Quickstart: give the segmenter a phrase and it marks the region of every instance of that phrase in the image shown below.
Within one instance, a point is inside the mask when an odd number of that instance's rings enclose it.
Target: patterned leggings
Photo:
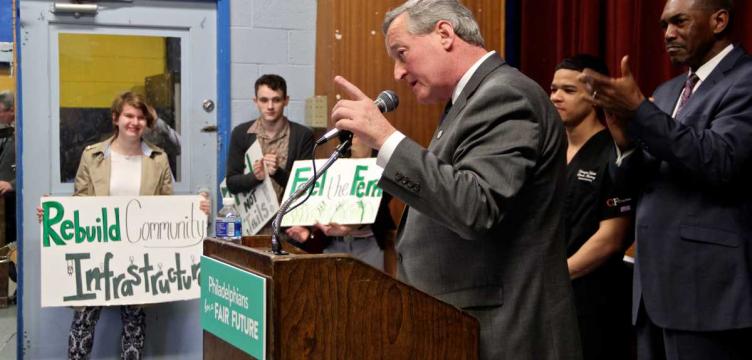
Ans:
[[[68,346],[68,358],[76,360],[89,358],[93,345],[95,328],[101,312],[102,307],[98,306],[92,306],[75,309],[74,314],[69,335]],[[137,359],[141,359],[144,345],[145,325],[145,312],[141,306],[120,306],[121,318],[123,325],[121,337],[121,359],[126,360]]]

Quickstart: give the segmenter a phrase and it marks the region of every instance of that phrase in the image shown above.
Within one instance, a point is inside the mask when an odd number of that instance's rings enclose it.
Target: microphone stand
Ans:
[[[272,223],[272,252],[276,255],[289,255],[286,251],[283,250],[279,240],[281,237],[280,230],[280,226],[283,216],[286,215],[288,209],[292,204],[296,200],[306,193],[327,170],[338,159],[349,149],[352,143],[352,139],[350,138],[340,143],[340,144],[317,173],[315,177],[308,178],[310,179],[300,187],[281,205]]]

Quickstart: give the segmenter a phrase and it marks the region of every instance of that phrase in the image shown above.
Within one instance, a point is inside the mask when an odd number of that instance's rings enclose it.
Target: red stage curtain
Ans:
[[[633,72],[643,92],[650,95],[659,84],[686,70],[671,65],[665,52],[663,41],[663,33],[659,21],[664,2],[652,0],[546,0],[526,1],[522,0],[520,8],[521,15],[520,28],[520,67],[523,72],[538,82],[544,89],[548,89],[555,67],[563,58],[579,53],[588,53],[601,56],[606,61],[613,76],[620,74],[620,60],[625,55],[629,55]],[[745,1],[736,1],[735,40],[741,42],[747,50],[752,50],[752,3]]]

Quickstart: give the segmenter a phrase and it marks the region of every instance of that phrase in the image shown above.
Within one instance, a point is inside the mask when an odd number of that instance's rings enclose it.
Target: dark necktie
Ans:
[[[448,101],[441,116],[439,124],[442,124],[445,118],[450,111],[452,107],[452,100]]]
[[[695,86],[699,80],[699,78],[694,72],[685,82],[679,101],[676,113],[677,117],[688,101],[692,94]]]

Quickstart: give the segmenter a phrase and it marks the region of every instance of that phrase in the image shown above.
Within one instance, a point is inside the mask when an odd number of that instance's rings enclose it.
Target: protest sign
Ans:
[[[41,197],[43,213],[41,227],[41,307],[64,306],[141,304],[193,299],[200,297],[198,281],[202,251],[202,240],[206,237],[207,217],[200,209],[201,196],[147,196]]]
[[[233,197],[235,200],[235,206],[242,220],[242,235],[245,236],[255,235],[264,227],[275,214],[279,208],[279,203],[272,184],[272,179],[267,175],[259,186],[257,186],[247,193],[231,194],[227,188],[226,183],[226,178],[220,185],[220,191],[223,197]],[[264,158],[259,142],[256,140],[244,155],[244,174],[248,174],[253,172],[253,164],[256,160]]]
[[[334,163],[319,179],[311,191],[311,195],[307,201],[284,217],[281,226],[309,226],[318,222],[324,224],[330,223],[349,224],[369,224],[374,222],[380,203],[383,191],[377,184],[381,176],[383,169],[376,165],[376,158],[366,158],[362,159],[341,159]],[[287,200],[297,188],[303,185],[313,174],[312,164],[311,160],[301,160],[295,162],[285,191],[283,201]],[[317,169],[325,163],[324,159],[316,160]]]

